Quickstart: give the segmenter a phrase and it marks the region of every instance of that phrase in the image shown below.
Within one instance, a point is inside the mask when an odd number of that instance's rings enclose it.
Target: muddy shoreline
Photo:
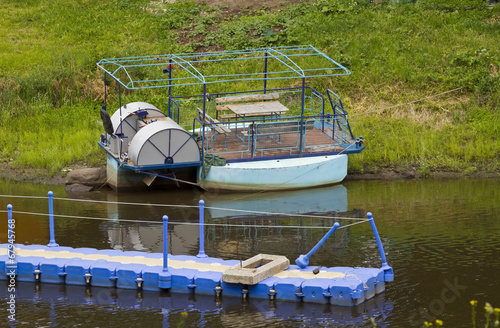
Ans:
[[[473,178],[500,178],[500,172],[496,172],[478,171],[470,173],[462,172],[455,172],[437,171],[424,175],[420,173],[413,168],[404,169],[396,168],[381,168],[376,170],[378,172],[356,173],[348,174],[344,181],[359,180],[388,180],[386,181],[397,180],[424,179],[450,179]],[[62,185],[66,185],[66,176],[68,172],[87,167],[79,165],[67,168],[59,174],[51,176],[47,170],[39,169],[23,169],[13,168],[7,163],[0,163],[0,180],[4,180],[39,184]]]

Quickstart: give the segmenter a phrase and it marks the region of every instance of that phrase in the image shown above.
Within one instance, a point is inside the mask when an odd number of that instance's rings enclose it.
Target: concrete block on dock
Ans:
[[[222,281],[226,283],[237,283],[247,285],[253,285],[263,280],[287,269],[290,265],[289,260],[284,256],[264,254],[259,254],[240,263],[225,271],[222,276]]]

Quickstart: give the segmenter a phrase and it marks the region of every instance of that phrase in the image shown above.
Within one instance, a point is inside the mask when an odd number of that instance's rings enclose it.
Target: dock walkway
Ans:
[[[313,272],[319,267],[311,266],[301,269],[295,265],[253,285],[245,285],[237,283],[227,283],[222,280],[223,272],[241,262],[237,260],[225,260],[211,257],[201,258],[194,256],[168,254],[168,271],[172,275],[171,293],[175,293],[223,296],[331,304],[343,306],[354,306],[360,304],[385,290],[384,270],[377,268],[356,268],[346,267],[320,268],[318,273]],[[163,290],[159,285],[159,276],[163,270],[163,254],[90,248],[52,247],[37,245],[27,245],[15,244],[16,280],[22,282],[35,282],[57,284],[92,286],[155,291]],[[10,280],[9,273],[12,267],[9,263],[8,252],[8,244],[0,244],[0,280]]]

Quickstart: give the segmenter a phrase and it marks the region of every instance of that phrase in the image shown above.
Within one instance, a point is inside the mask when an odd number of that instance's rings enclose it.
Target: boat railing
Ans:
[[[327,89],[327,94],[332,108],[333,114],[335,118],[335,123],[333,129],[333,134],[335,134],[335,129],[339,129],[342,140],[345,144],[349,138],[354,139],[347,117],[348,113],[344,109],[341,100],[339,96],[329,89]]]
[[[344,123],[337,121],[345,119],[342,115],[323,114],[325,115],[289,116],[280,117],[275,116],[228,120],[221,122],[216,120],[203,122],[197,118],[193,121],[193,131],[197,131],[198,138],[205,153],[215,154],[231,159],[240,159],[260,157],[274,157],[296,155],[306,153],[331,153],[344,151],[347,144],[356,142],[342,130],[334,128]],[[346,152],[351,152],[356,149],[351,149]]]
[[[279,95],[279,101],[289,109],[287,115],[293,116],[301,115],[302,99],[302,87],[292,87],[290,88],[265,89],[235,92],[225,92],[208,94],[205,98],[201,95],[174,97],[170,98],[172,101],[168,115],[184,128],[189,129],[193,123],[192,118],[198,116],[198,112],[197,108],[204,109],[206,113],[215,119],[226,120],[229,118],[234,118],[234,115],[224,115],[224,119],[219,117],[220,111],[217,111],[217,106],[216,99],[248,96],[263,95],[274,93]],[[304,95],[304,115],[324,114],[324,98],[322,94],[316,90],[310,87],[306,87]],[[170,109],[176,106],[176,111]]]
[[[168,116],[172,118],[178,124],[179,124],[180,116],[180,104],[175,99],[171,98],[169,98],[169,102],[168,111],[169,111]],[[171,103],[177,108],[177,110],[176,112],[171,110],[171,106],[170,102]],[[177,115],[174,114],[176,113]]]
[[[302,87],[289,87],[287,88],[263,89],[258,90],[242,91],[216,93],[210,94],[211,103],[210,105],[211,111],[215,116],[216,104],[215,99],[225,97],[248,95],[252,95],[276,93],[280,95],[280,100],[283,100],[290,109],[294,108],[296,109],[292,111],[294,115],[300,113],[301,107]],[[308,111],[311,116],[314,113],[324,113],[324,98],[322,94],[313,88],[306,86],[304,96],[305,99],[304,104],[304,113]],[[295,95],[297,99],[291,99]],[[315,101],[316,97],[318,101]]]

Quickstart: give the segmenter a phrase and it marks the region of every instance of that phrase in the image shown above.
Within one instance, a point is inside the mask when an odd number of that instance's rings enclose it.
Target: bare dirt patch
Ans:
[[[244,1],[238,0],[193,0],[199,3],[204,3],[211,7],[219,6],[227,8],[222,13],[236,14],[238,15],[247,12],[260,9],[277,9],[286,7],[295,4],[306,2],[312,2],[315,0],[248,0]]]

